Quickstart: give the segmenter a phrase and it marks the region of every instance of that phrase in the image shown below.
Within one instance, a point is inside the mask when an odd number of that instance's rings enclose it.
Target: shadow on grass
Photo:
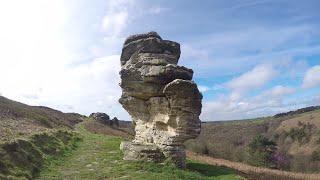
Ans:
[[[188,170],[197,172],[203,175],[204,176],[212,177],[217,176],[237,174],[236,171],[233,170],[229,168],[225,167],[215,166],[207,164],[204,164],[190,161],[188,162],[187,163],[187,168]]]

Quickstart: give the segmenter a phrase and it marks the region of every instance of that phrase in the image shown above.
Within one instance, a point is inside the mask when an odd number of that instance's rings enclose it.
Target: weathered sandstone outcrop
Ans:
[[[197,137],[201,129],[201,123],[199,117],[202,105],[201,104],[202,96],[198,89],[196,84],[192,81],[193,71],[185,67],[177,65],[180,55],[180,45],[174,41],[164,40],[155,32],[148,32],[150,33],[130,36],[125,42],[122,50],[121,61],[122,70],[120,71],[121,79],[122,96],[119,101],[131,116],[135,126],[135,139],[131,142],[123,142],[120,147],[124,152],[124,159],[131,160],[139,160],[144,159],[157,162],[161,162],[165,159],[170,158],[178,167],[185,167],[185,152],[183,142],[188,139]]]
[[[95,113],[91,113],[89,117],[92,118],[92,119],[104,124],[108,125],[112,127],[113,126],[118,128],[119,126],[119,120],[115,117],[112,119],[110,119],[110,116],[105,113],[97,112]]]

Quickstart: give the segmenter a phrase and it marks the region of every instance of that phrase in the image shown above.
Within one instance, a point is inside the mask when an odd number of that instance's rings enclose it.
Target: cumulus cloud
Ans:
[[[261,64],[256,66],[252,69],[229,81],[221,85],[231,90],[230,92],[224,91],[224,93],[214,100],[203,102],[203,112],[201,116],[203,120],[220,120],[243,119],[269,115],[284,111],[289,108],[284,102],[284,99],[295,92],[295,88],[287,86],[279,85],[274,86],[271,88],[264,90],[266,86],[279,72],[273,65],[267,64]],[[249,93],[255,91],[258,90],[255,94]]]
[[[120,35],[127,26],[131,18],[135,17],[133,16],[129,16],[129,14],[132,10],[135,0],[111,0],[107,2],[107,4],[106,13],[103,18],[101,25],[102,29],[107,36],[113,36],[115,37]]]
[[[129,116],[123,109],[118,102],[121,92],[118,83],[120,82],[118,73],[120,69],[119,55],[107,55],[101,56],[100,51],[107,51],[98,46],[94,50],[93,56],[87,53],[85,58],[78,55],[82,52],[74,52],[73,49],[76,45],[72,40],[76,37],[70,37],[64,30],[70,22],[70,10],[66,1],[48,1],[32,0],[25,3],[13,0],[6,3],[1,2],[0,11],[0,17],[2,28],[0,30],[0,47],[3,51],[0,54],[0,91],[2,95],[15,100],[32,105],[40,105],[47,106],[67,112],[77,112],[85,114],[89,114],[96,111],[106,112],[112,116],[118,116],[119,118],[129,120]],[[10,21],[1,18],[4,17],[11,17]],[[86,48],[88,43],[81,46]],[[112,31],[116,32],[119,30],[113,29]]]
[[[289,59],[296,59],[297,56],[307,56],[319,52],[320,46],[317,44],[310,46],[306,46],[307,42],[312,42],[312,35],[318,27],[312,24],[304,24],[300,26],[293,26],[291,25],[285,26],[281,23],[281,29],[277,26],[268,26],[262,27],[255,24],[245,24],[241,23],[242,24],[232,25],[238,28],[231,31],[224,29],[216,29],[210,33],[198,35],[196,38],[191,38],[182,43],[182,55],[183,63],[194,69],[197,69],[196,73],[205,76],[209,76],[233,75],[251,66],[267,62],[273,64],[278,63],[280,59],[288,58]],[[288,72],[294,75],[298,73],[295,72]],[[300,71],[297,67],[295,70]],[[249,25],[251,28],[247,28]]]
[[[271,65],[263,64],[255,67],[251,70],[245,73],[240,76],[233,79],[229,82],[225,83],[226,87],[230,88],[234,91],[239,92],[245,92],[251,89],[254,89],[259,88],[266,84],[269,81],[276,75],[276,71]]]
[[[295,59],[294,56],[309,55],[319,51],[320,47],[317,43],[311,47],[305,45],[312,44],[312,33],[317,33],[318,26],[307,24],[299,26],[284,25],[266,26],[259,26],[243,21],[239,24],[232,22],[234,27],[232,31],[216,28],[210,34],[190,35],[187,27],[193,26],[187,23],[162,28],[161,19],[151,19],[171,9],[162,7],[163,3],[148,3],[138,0],[114,0],[102,1],[96,4],[91,2],[87,4],[101,5],[99,10],[80,16],[73,14],[69,8],[73,7],[83,14],[83,9],[78,7],[80,3],[69,5],[67,1],[61,0],[31,0],[27,1],[11,0],[0,2],[0,50],[0,93],[10,98],[33,105],[45,105],[65,111],[73,111],[88,114],[94,111],[101,111],[106,112],[113,116],[117,115],[123,119],[129,119],[128,115],[117,102],[121,92],[118,86],[119,78],[118,72],[120,68],[119,59],[122,44],[127,35],[133,31],[141,31],[148,27],[160,27],[159,30],[172,34],[176,31],[187,33],[188,37],[181,35],[174,37],[186,41],[181,43],[182,53],[180,64],[194,69],[196,78],[202,78],[231,77],[247,68],[257,65],[253,69],[234,78],[226,83],[213,86],[209,84],[202,84],[199,88],[204,94],[219,90],[219,93],[227,93],[212,101],[204,102],[203,113],[204,120],[237,119],[263,115],[286,110],[283,98],[295,92],[295,88],[283,86],[276,86],[267,90],[262,90],[280,71],[282,79],[285,71],[294,78],[301,77],[308,67],[307,63],[302,61],[298,63],[284,62],[283,69],[279,70],[279,65],[274,65],[282,58]],[[307,70],[302,84],[304,88],[315,87],[319,85],[319,65]],[[177,16],[165,22],[173,23],[177,21],[176,17],[187,17],[194,14],[188,12],[182,16]],[[305,104],[319,102],[319,95],[317,99],[304,99]],[[251,90],[263,91],[254,95],[250,94]],[[140,25],[147,22],[152,22],[145,27]],[[267,62],[273,66],[265,64],[256,65]],[[84,35],[78,32],[86,31]],[[252,28],[248,30],[248,23]],[[138,27],[132,22],[137,22]],[[78,17],[83,18],[79,22]],[[91,54],[85,51],[89,49]]]
[[[149,9],[149,13],[152,14],[156,15],[166,12],[170,10],[169,8],[161,7],[152,7]]]
[[[315,87],[320,85],[320,65],[317,65],[307,70],[303,79],[303,82],[302,87],[305,88],[310,88]]]
[[[138,17],[140,13],[137,13],[136,8],[137,0],[109,0],[107,2],[104,15],[100,24],[101,31],[103,35],[102,42],[96,42],[96,44],[91,46],[90,49],[93,54],[101,56],[112,55],[117,54],[121,51],[122,43],[125,41],[127,29],[131,21]]]
[[[62,66],[52,69],[51,67],[41,66],[41,68],[49,73],[38,74],[38,72],[22,74],[16,74],[16,72],[23,71],[24,66],[10,67],[12,72],[0,73],[0,80],[2,84],[0,89],[4,96],[32,105],[43,105],[59,109],[68,112],[72,111],[87,114],[97,111],[105,112],[113,116],[120,115],[120,118],[124,119],[128,119],[127,113],[123,110],[118,102],[118,100],[121,95],[121,90],[118,85],[120,81],[118,73],[120,69],[119,56],[115,55],[93,59],[93,60],[87,63],[72,67]],[[11,78],[6,80],[6,77],[10,77]],[[32,63],[32,61],[27,62]]]
[[[262,93],[266,98],[269,97],[281,97],[285,95],[290,94],[295,92],[295,89],[291,87],[286,87],[281,85],[277,85],[279,86],[276,86],[269,90]]]
[[[198,85],[198,87],[199,91],[203,93],[208,91],[211,89],[207,86],[202,85]]]
[[[124,11],[120,12],[115,12],[107,15],[103,18],[102,27],[104,31],[111,35],[117,35],[121,33],[124,28],[125,27],[126,27],[128,19],[128,12]]]
[[[291,94],[295,92],[295,88],[278,85],[271,88],[262,92],[255,96],[244,97],[242,96],[238,96],[234,93],[232,93],[228,96],[222,96],[216,100],[212,101],[208,101],[203,103],[203,113],[201,114],[201,118],[206,121],[219,120],[224,120],[243,119],[268,115],[273,114],[287,110],[291,107],[287,106],[283,101],[284,97]]]

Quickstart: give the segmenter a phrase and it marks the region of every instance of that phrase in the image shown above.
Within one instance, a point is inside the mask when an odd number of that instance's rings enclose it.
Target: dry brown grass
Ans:
[[[213,158],[208,156],[200,155],[194,153],[189,151],[187,151],[187,157],[192,160],[198,161],[209,164],[217,166],[221,166],[230,168],[234,169],[238,171],[248,179],[263,179],[268,180],[272,179],[274,180],[278,179],[280,180],[295,179],[316,180],[320,180],[320,174],[313,174],[297,173],[272,169],[265,168],[252,166],[246,164],[235,162],[230,161],[222,159]]]
[[[0,117],[0,141],[2,140],[4,141],[20,137],[25,137],[31,135],[35,133],[42,132],[48,130],[48,128],[41,126],[40,126],[35,123],[31,122],[27,120],[21,119],[12,119],[6,118],[8,119],[1,119]]]
[[[291,128],[298,127],[298,124],[301,123],[307,124],[308,123],[315,125],[318,128],[320,128],[320,110],[316,110],[318,111],[314,111],[301,114],[296,117],[286,120],[281,122],[280,126],[278,127],[276,131],[279,132],[284,130],[285,131],[289,131]]]
[[[78,123],[82,121],[84,117],[78,114],[72,113],[64,113],[47,107],[31,106],[14,101],[11,100],[4,97],[0,96],[0,141],[6,141],[14,138],[21,137],[27,137],[35,133],[39,133],[45,131],[49,129],[58,129],[62,128],[71,129]]]

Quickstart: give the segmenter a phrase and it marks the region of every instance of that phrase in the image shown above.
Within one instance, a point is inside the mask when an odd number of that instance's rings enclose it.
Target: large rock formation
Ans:
[[[193,71],[185,67],[177,65],[180,55],[180,45],[174,41],[164,40],[155,32],[148,32],[150,33],[130,36],[124,43],[121,56],[121,64],[122,68],[120,72],[121,80],[122,96],[119,101],[131,116],[135,126],[135,139],[131,142],[123,142],[120,147],[124,152],[124,159],[131,160],[139,160],[144,159],[162,163],[163,159],[170,158],[178,167],[185,167],[185,150],[183,144],[187,139],[194,138],[199,135],[201,128],[201,123],[199,117],[202,105],[201,104],[202,96],[198,89],[196,84],[192,81]]]
[[[105,113],[97,112],[95,113],[91,113],[89,117],[96,121],[100,122],[100,123],[108,125],[112,127],[117,127],[118,129],[119,125],[119,120],[115,117],[112,119],[110,119],[110,116]]]

